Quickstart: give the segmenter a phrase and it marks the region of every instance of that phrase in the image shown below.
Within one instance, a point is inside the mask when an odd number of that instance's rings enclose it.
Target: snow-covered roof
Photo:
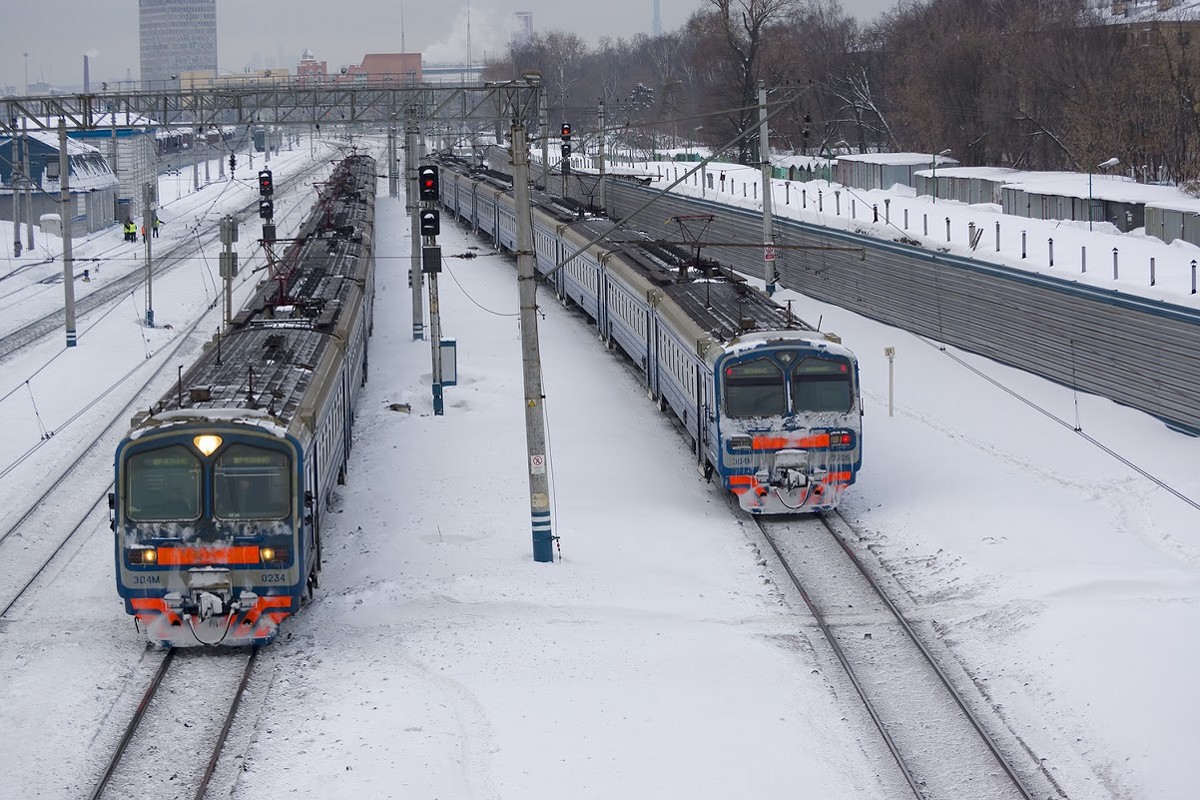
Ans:
[[[843,155],[837,155],[838,162],[858,162],[883,165],[908,166],[914,166],[929,165],[936,160],[936,164],[958,164],[958,161],[947,156],[919,153],[874,153]]]

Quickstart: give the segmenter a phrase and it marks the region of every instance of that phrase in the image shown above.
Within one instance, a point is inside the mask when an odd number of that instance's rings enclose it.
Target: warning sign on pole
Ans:
[[[764,261],[771,261],[776,260],[776,256],[775,249],[773,245],[764,245]]]

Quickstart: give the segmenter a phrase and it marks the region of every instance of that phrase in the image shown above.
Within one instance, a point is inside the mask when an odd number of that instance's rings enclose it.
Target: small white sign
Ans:
[[[774,246],[768,245],[764,247],[764,261],[771,261],[776,260],[776,254]]]
[[[531,474],[538,475],[542,475],[546,473],[545,460],[545,456],[542,454],[535,454],[531,456]]]

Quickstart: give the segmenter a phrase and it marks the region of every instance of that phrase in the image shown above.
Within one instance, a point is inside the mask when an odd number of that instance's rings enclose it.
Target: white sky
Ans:
[[[251,3],[217,0],[219,68],[237,72],[249,65],[294,68],[306,47],[332,68],[361,62],[364,53],[401,51],[401,27],[407,51],[423,52],[460,63],[467,58],[466,35],[469,9],[472,62],[478,62],[506,47],[513,11],[533,11],[535,31],[568,30],[594,44],[600,36],[625,37],[652,32],[652,0],[609,0],[603,3],[554,0],[455,0],[439,3],[387,0],[359,0],[338,6],[315,0],[255,0]],[[82,85],[82,55],[89,53],[92,81],[124,80],[128,69],[136,81],[140,70],[137,0],[98,3],[91,0],[45,0],[21,5],[19,17],[10,12],[0,27],[0,85],[23,91],[27,72],[29,81],[43,80],[58,85]],[[678,29],[701,4],[701,0],[660,0],[663,31]],[[842,0],[847,14],[869,21],[881,10],[895,6],[895,0]]]
[[[477,244],[444,219],[440,301],[445,337],[457,339],[459,385],[446,389],[446,415],[431,415],[429,344],[411,340],[407,218],[382,181],[377,211],[379,288],[370,377],[359,409],[352,468],[326,536],[326,566],[318,601],[291,621],[266,655],[233,746],[242,756],[233,798],[709,798],[794,796],[797,785],[821,800],[882,800],[900,795],[884,768],[867,762],[862,741],[875,735],[848,722],[843,678],[814,668],[812,649],[822,646],[807,614],[761,565],[750,526],[696,473],[684,441],[648,401],[631,372],[570,312],[539,290],[559,562],[533,563],[527,494],[516,284],[512,263],[484,248],[473,261],[455,257]],[[939,622],[955,655],[1074,797],[1180,799],[1195,796],[1194,754],[1198,748],[1200,577],[1197,512],[1086,442],[1074,425],[1191,498],[1200,498],[1200,444],[1137,412],[929,342],[785,291],[803,317],[839,334],[862,360],[865,465],[842,510],[865,534],[860,547],[905,589],[899,602]],[[69,545],[55,572],[0,627],[0,797],[84,795],[154,664],[116,595],[107,517],[98,512],[86,537]],[[0,382],[0,405],[0,500],[15,508],[124,400],[188,322],[216,298],[214,251],[154,283],[157,329],[143,328],[140,291],[111,313],[81,319],[79,348],[63,352],[61,335],[8,358]],[[193,195],[190,171],[161,183],[164,246],[253,197],[254,184],[215,184]],[[61,301],[61,285],[37,283],[61,267],[33,266],[57,240],[39,235],[39,257],[0,261],[0,330]],[[141,246],[124,245],[116,228],[76,246],[76,257],[116,252],[81,294],[140,264]],[[83,509],[99,495],[111,473],[111,449],[71,489]],[[277,199],[282,233],[310,208],[311,195]],[[195,759],[169,754],[145,771],[161,775],[165,797],[173,766]],[[888,415],[886,346],[896,347],[894,415]],[[308,146],[271,161],[278,177],[298,168]],[[175,359],[146,401],[156,398],[191,354]],[[928,199],[893,195],[893,208],[929,209]],[[252,261],[253,226],[242,227],[242,264]],[[939,202],[938,215],[995,213]],[[1150,241],[1125,235],[1122,245],[1144,257]],[[62,532],[48,529],[25,542],[30,552]],[[0,580],[6,598],[21,572],[10,565]],[[103,390],[132,368],[141,370],[91,406]],[[56,433],[43,444],[39,424]]]

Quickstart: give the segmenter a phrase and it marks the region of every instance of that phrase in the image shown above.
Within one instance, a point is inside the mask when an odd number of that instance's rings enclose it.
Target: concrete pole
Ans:
[[[199,152],[197,139],[200,137],[194,132],[196,128],[193,128],[191,152],[193,171],[193,181],[194,191],[199,191],[200,187],[199,172]]]
[[[606,195],[606,138],[604,104],[602,98],[598,106],[598,130],[599,142],[598,146],[599,170],[599,205],[602,210],[607,208]]]
[[[536,284],[537,280],[531,221],[531,203],[528,178],[528,157],[525,127],[517,122],[511,129],[513,184],[517,230],[517,254],[526,428],[528,457],[527,466],[528,471],[534,560],[540,562],[553,562],[553,544],[551,510],[547,467],[541,369],[537,325]]]
[[[204,127],[201,135],[203,144],[204,154],[204,181],[206,186],[211,182],[210,171],[210,166],[211,154],[208,139],[208,128]]]
[[[431,374],[433,408],[435,416],[442,416],[444,412],[442,363],[440,347],[441,337],[440,312],[438,293],[438,272],[431,270],[428,276],[429,284],[429,308],[432,369]],[[422,244],[436,250],[436,236],[425,236]],[[436,207],[437,202],[427,202],[428,207]]]
[[[19,258],[22,253],[22,244],[20,234],[20,194],[19,189],[20,163],[19,138],[14,134],[12,138],[12,152],[10,176],[10,185],[12,189],[13,209],[12,213],[14,237],[13,245],[14,257]],[[13,127],[15,128],[15,119]]]
[[[146,297],[146,305],[145,322],[146,326],[151,328],[155,327],[152,297],[152,248],[151,243],[157,193],[154,186],[146,182],[143,186],[143,222],[145,253]]]
[[[33,182],[31,170],[29,140],[27,130],[27,119],[22,120],[24,144],[24,165],[23,172],[26,196],[25,201],[27,228],[27,249],[31,251],[35,250],[34,217],[34,209],[32,192],[33,188]]]
[[[416,115],[410,112],[406,121],[406,164],[407,168],[406,193],[406,210],[410,212],[411,228],[411,259],[410,263],[412,296],[412,332],[414,341],[424,340],[424,310],[422,294],[423,277],[418,192],[418,168],[421,156],[420,132]]]
[[[77,346],[74,293],[73,259],[71,233],[72,203],[69,188],[69,170],[68,145],[65,118],[59,117],[59,136],[60,204],[60,212],[62,227],[66,344],[68,348]]]
[[[771,178],[771,171],[765,83],[760,80],[758,89],[759,109],[759,151],[761,166],[764,257],[764,275],[766,292],[772,296],[776,288],[775,256],[773,233]]]

